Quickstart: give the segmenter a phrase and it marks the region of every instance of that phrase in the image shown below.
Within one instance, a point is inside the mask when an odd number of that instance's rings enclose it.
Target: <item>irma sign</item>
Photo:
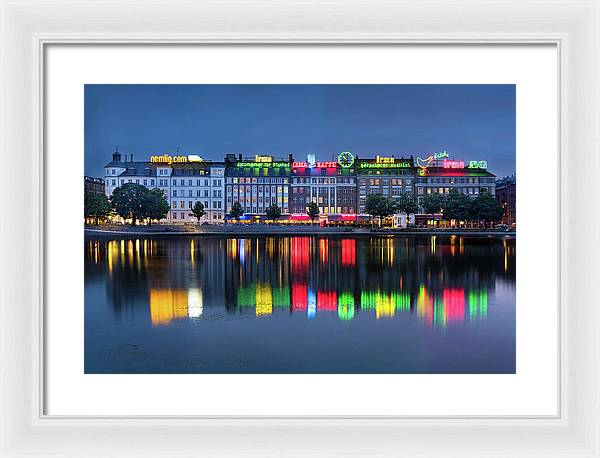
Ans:
[[[467,162],[463,160],[450,160],[447,151],[431,154],[424,159],[417,156],[417,166],[419,167],[418,174],[423,175],[427,174],[427,169],[435,162],[436,165],[446,169],[462,169],[466,168],[471,169],[487,169],[487,161],[476,161],[472,160]]]

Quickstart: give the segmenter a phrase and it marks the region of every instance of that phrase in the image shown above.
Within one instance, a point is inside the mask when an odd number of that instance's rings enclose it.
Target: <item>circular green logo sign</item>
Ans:
[[[345,152],[341,152],[338,157],[338,162],[341,167],[345,167],[346,168],[351,167],[354,163],[354,157],[352,153],[347,151]]]

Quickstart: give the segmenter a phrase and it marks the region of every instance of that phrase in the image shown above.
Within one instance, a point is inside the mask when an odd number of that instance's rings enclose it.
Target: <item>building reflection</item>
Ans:
[[[87,239],[85,248],[86,282],[104,281],[116,318],[136,322],[146,320],[154,327],[173,325],[184,320],[203,319],[218,313],[252,315],[259,319],[287,315],[316,319],[329,316],[345,322],[361,319],[387,320],[408,317],[435,329],[486,319],[494,303],[494,294],[497,280],[514,285],[515,271],[515,239],[466,239],[454,236],[408,237],[372,237],[354,238],[305,236],[301,237],[187,238],[137,238],[113,240]]]

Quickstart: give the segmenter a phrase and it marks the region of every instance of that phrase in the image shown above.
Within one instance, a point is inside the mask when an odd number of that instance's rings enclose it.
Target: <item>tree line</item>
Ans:
[[[125,219],[131,219],[131,224],[135,225],[137,221],[147,221],[149,225],[155,220],[159,220],[165,218],[170,210],[170,206],[163,192],[158,189],[149,189],[141,185],[133,183],[127,183],[115,189],[110,199],[104,194],[86,192],[84,198],[84,215],[86,219],[94,219],[96,225],[98,225],[99,221],[107,218],[111,215],[117,215]]]
[[[451,189],[447,195],[436,193],[427,194],[423,199],[422,206],[425,214],[442,214],[443,220],[453,220],[469,222],[481,222],[487,223],[499,221],[503,215],[504,211],[495,197],[486,191],[482,191],[474,199],[462,193],[455,189]],[[404,194],[397,199],[390,199],[380,194],[367,195],[365,211],[372,216],[381,219],[397,213],[417,213],[417,207],[410,195]]]
[[[149,225],[155,220],[160,220],[167,216],[170,206],[163,192],[158,189],[149,189],[136,183],[127,183],[115,189],[110,199],[103,195],[86,191],[84,201],[84,214],[86,219],[94,219],[96,225],[111,215],[117,215],[125,219],[130,219],[133,226],[138,221],[147,221]],[[448,195],[433,193],[425,195],[422,204],[425,214],[442,214],[443,219],[469,222],[480,221],[486,223],[499,221],[503,214],[503,210],[496,198],[484,190],[474,199],[455,190],[451,189]],[[379,219],[380,223],[386,217],[399,213],[417,213],[417,206],[411,194],[404,193],[393,199],[380,194],[371,194],[367,196],[365,207],[366,213]],[[199,221],[206,213],[204,205],[198,200],[191,209],[191,214]],[[280,206],[273,204],[266,210],[267,219],[276,220],[282,215]],[[234,202],[228,216],[239,220],[244,213],[240,202]],[[318,217],[320,212],[317,203],[313,202],[308,205],[307,214],[312,222]]]

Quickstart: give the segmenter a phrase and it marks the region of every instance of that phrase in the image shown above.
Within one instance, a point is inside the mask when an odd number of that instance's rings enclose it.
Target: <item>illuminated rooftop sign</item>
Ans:
[[[257,162],[247,161],[245,162],[240,162],[236,163],[236,167],[262,168],[272,168],[289,167],[289,162]]]
[[[353,154],[352,153],[348,151],[343,151],[345,152],[341,152],[338,156],[338,164],[342,167],[347,168],[351,167],[354,163],[355,159]]]
[[[309,162],[305,161],[301,161],[299,162],[298,161],[292,163],[292,168],[336,168],[338,165],[338,163],[334,161],[318,161],[314,163],[315,164],[311,166]]]
[[[272,156],[260,155],[255,155],[255,162],[260,163],[271,163],[273,162],[273,158]]]
[[[487,161],[469,161],[469,163],[468,168],[475,169],[487,169]]]
[[[399,168],[411,168],[412,166],[411,162],[407,160],[398,160],[393,157],[384,157],[377,155],[375,161],[376,162],[360,162],[358,167],[361,169],[366,169]]]
[[[418,174],[423,175],[427,174],[427,169],[432,165],[434,161],[439,164],[437,161],[442,160],[441,166],[445,169],[462,169],[466,168],[471,169],[487,169],[487,161],[469,161],[465,167],[465,161],[461,160],[453,160],[447,159],[449,156],[447,151],[431,154],[424,159],[417,157],[417,166],[419,167]]]
[[[464,161],[459,161],[443,159],[443,168],[449,168],[453,169],[458,168],[464,168],[465,164]]]
[[[174,163],[203,162],[203,160],[200,156],[196,155],[186,155],[188,156],[180,155],[172,156],[168,154],[164,154],[159,156],[158,155],[154,155],[150,157],[150,163],[159,163],[172,165],[170,164]]]

